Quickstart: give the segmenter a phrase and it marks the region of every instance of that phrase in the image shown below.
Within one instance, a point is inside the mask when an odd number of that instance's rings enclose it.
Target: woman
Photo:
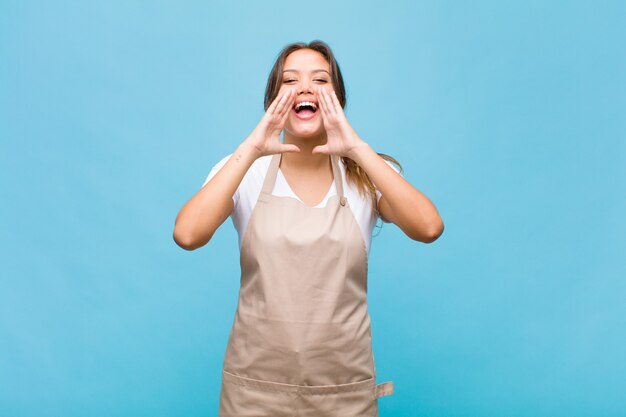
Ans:
[[[345,91],[339,67],[329,46],[320,41],[287,45],[281,52],[270,74],[265,95],[265,116],[237,149],[214,166],[200,191],[183,206],[176,220],[173,239],[183,248],[193,250],[206,244],[220,225],[231,215],[239,234],[242,276],[237,309],[224,360],[219,413],[220,417],[241,416],[378,416],[377,398],[393,393],[392,382],[377,385],[371,339],[370,319],[367,309],[367,263],[372,229],[378,217],[397,225],[412,239],[427,243],[434,241],[443,232],[443,223],[434,205],[389,163],[393,158],[376,152],[356,134],[344,116]],[[279,134],[284,130],[283,144]]]

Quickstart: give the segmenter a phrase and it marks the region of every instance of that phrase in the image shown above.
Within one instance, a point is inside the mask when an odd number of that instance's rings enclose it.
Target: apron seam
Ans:
[[[330,385],[304,385],[283,383],[252,378],[234,374],[225,370],[222,370],[226,377],[224,382],[248,388],[275,392],[292,393],[311,395],[322,395],[337,394],[370,390],[376,395],[376,389],[375,376],[365,380],[342,384]]]

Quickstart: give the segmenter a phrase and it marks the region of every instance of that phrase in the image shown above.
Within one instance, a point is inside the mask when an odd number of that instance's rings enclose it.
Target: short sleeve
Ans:
[[[230,158],[232,154],[229,154],[218,162],[218,163],[213,166],[203,184],[201,188],[205,186],[217,173],[226,163]],[[239,189],[238,187],[233,196],[233,199],[234,205],[238,205],[237,204],[239,200]]]
[[[383,160],[391,167],[402,176],[398,167],[391,162],[387,160]],[[382,193],[376,187],[376,191],[377,203],[378,203],[382,195]],[[390,223],[390,222],[381,217],[380,216],[382,222],[386,223]]]

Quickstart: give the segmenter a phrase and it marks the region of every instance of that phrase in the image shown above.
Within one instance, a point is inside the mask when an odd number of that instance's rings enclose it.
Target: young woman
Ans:
[[[344,114],[345,90],[340,69],[329,46],[322,41],[289,44],[280,53],[269,76],[265,97],[265,115],[249,136],[230,154],[213,167],[203,186],[182,208],[176,220],[173,239],[184,249],[193,250],[206,244],[220,225],[230,216],[239,234],[241,269],[242,273],[238,304],[224,359],[219,417],[250,416],[342,416],[374,417],[378,415],[377,398],[393,393],[393,382],[377,384],[366,295],[367,287],[367,264],[372,230],[378,217],[401,228],[410,239],[426,243],[433,242],[443,232],[443,222],[431,201],[408,182],[388,161],[397,162],[389,156],[375,152],[351,127]],[[283,144],[279,139],[284,130]]]

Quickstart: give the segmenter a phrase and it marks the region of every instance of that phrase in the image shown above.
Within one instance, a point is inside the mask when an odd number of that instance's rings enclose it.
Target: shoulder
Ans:
[[[209,173],[209,177],[211,177],[224,166],[233,154],[231,153],[221,158],[218,162],[213,165],[212,166]]]
[[[212,166],[202,186],[203,188],[216,174],[226,163],[230,158],[232,156],[232,152],[231,154],[225,156]]]
[[[230,158],[233,154],[231,153],[223,157],[213,166],[211,170],[213,171],[215,170],[216,171],[222,168]]]

